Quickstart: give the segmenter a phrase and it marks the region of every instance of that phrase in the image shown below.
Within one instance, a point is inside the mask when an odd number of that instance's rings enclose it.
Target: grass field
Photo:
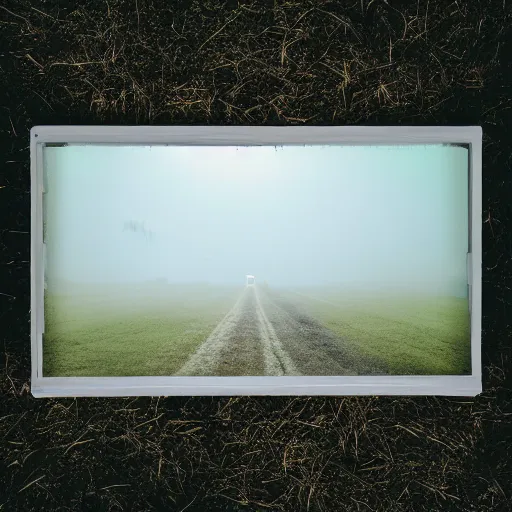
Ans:
[[[233,305],[240,292],[240,288],[226,288],[203,285],[174,286],[162,284],[109,288],[91,287],[46,294],[43,370],[44,376],[102,376],[173,375],[194,351],[208,336]],[[353,350],[382,361],[391,374],[440,375],[457,375],[471,373],[468,303],[466,299],[451,297],[437,297],[352,293],[343,292],[338,289],[282,290],[283,295],[346,341]]]
[[[468,303],[467,299],[452,297],[444,297],[392,294],[345,293],[338,290],[312,289],[287,293],[291,300],[297,301],[307,313],[315,317],[331,330],[342,336],[356,349],[385,362],[392,374],[457,375],[471,373],[470,329]]]
[[[45,299],[46,323],[43,345],[43,375],[48,376],[115,376],[172,375],[204,340],[231,307],[239,294],[241,289],[228,288],[162,285],[158,287],[146,286],[99,290],[94,294],[87,290],[72,294],[62,294],[48,293]]]

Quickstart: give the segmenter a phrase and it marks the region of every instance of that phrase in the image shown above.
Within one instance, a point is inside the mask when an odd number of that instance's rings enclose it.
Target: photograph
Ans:
[[[472,375],[468,278],[469,228],[469,147],[460,144],[342,145],[180,145],[72,144],[43,147],[44,327],[42,377],[225,376],[349,376]]]

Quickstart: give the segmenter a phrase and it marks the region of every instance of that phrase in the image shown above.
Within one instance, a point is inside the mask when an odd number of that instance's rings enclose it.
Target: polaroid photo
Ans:
[[[208,127],[35,126],[31,131],[32,226],[31,305],[32,394],[37,397],[63,396],[278,395],[450,395],[473,396],[481,392],[481,210],[482,128],[478,127]]]

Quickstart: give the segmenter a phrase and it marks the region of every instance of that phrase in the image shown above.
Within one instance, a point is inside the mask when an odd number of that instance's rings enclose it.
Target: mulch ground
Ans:
[[[212,1],[85,0],[81,2],[6,0],[0,2],[0,320],[0,510],[33,510],[342,511],[510,510],[512,493],[511,290],[511,211],[512,6],[508,0],[423,0],[277,1]],[[29,391],[29,241],[30,217],[28,133],[35,124],[136,124],[324,125],[369,124],[480,124],[484,131],[483,394],[473,399],[435,398],[166,398],[33,400]]]

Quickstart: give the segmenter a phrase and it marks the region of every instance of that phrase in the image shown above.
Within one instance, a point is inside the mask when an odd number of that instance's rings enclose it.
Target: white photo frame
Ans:
[[[427,395],[474,396],[482,391],[481,372],[481,301],[482,223],[482,128],[477,126],[371,127],[346,126],[340,127],[248,127],[188,126],[34,126],[30,134],[31,185],[31,392],[36,397],[117,396],[146,396],[295,395]],[[45,247],[43,241],[43,196],[45,188],[43,168],[43,146],[65,144],[216,146],[361,145],[459,144],[469,148],[469,249],[467,262],[470,309],[471,357],[471,375],[278,376],[190,377],[184,376],[92,377],[43,377],[43,360]]]

